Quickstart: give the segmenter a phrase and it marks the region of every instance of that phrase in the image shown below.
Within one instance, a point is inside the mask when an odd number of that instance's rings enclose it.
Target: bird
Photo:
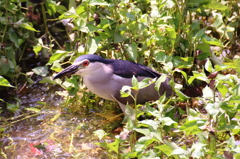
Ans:
[[[92,54],[86,54],[76,58],[72,65],[71,65],[55,75],[53,79],[61,78],[62,77],[72,75],[78,75],[82,76],[84,85],[93,93],[104,99],[112,101],[116,101],[119,105],[124,114],[125,112],[126,104],[132,104],[135,102],[131,96],[125,97],[121,97],[120,89],[121,90],[123,86],[132,86],[132,79],[134,75],[138,82],[146,78],[150,78],[152,79],[159,78],[162,74],[147,67],[141,64],[125,60],[113,59],[106,59],[100,56]],[[149,101],[158,100],[164,93],[167,97],[173,95],[173,90],[169,83],[170,78],[168,77],[161,85],[158,92],[154,87],[156,85],[153,83],[148,86],[144,88],[139,90],[136,96],[136,104],[144,104]]]

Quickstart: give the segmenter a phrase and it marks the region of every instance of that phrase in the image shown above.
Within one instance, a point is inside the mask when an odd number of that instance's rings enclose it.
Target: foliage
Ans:
[[[0,87],[16,87],[22,75],[29,85],[33,83],[32,74],[43,76],[42,83],[59,84],[68,91],[71,96],[75,95],[78,91],[78,83],[82,82],[76,77],[72,77],[63,83],[59,80],[53,81],[50,75],[51,71],[60,72],[63,65],[70,63],[80,55],[95,53],[107,58],[131,60],[148,66],[173,77],[172,84],[177,96],[167,99],[163,96],[157,101],[143,105],[135,105],[134,109],[128,106],[124,130],[120,135],[116,136],[111,143],[106,139],[108,135],[101,130],[95,133],[105,142],[97,143],[109,152],[109,158],[224,158],[226,153],[239,158],[239,145],[236,144],[239,139],[240,130],[239,107],[239,71],[236,67],[240,66],[239,58],[234,58],[239,50],[239,2],[232,0],[228,1],[206,0],[187,0],[183,1],[169,0],[164,1],[150,0],[133,1],[125,0],[86,0],[80,1],[70,0],[66,1],[46,0],[36,4],[23,0],[8,0],[0,2]],[[123,87],[122,96],[128,96],[131,90],[137,90],[149,84],[148,80],[138,82],[133,77],[133,87]],[[193,99],[186,93],[191,86],[200,86],[203,94]],[[7,107],[14,112],[19,106],[8,103]],[[83,92],[83,102],[88,102],[89,93]],[[35,64],[31,67],[23,65],[29,60]],[[156,87],[159,87],[162,79],[158,79]],[[197,100],[198,107],[194,107],[193,100]],[[180,103],[187,103],[184,108],[179,107]],[[139,120],[139,117],[147,117],[143,120]],[[41,61],[46,58],[48,62]],[[230,55],[226,54],[230,49]]]

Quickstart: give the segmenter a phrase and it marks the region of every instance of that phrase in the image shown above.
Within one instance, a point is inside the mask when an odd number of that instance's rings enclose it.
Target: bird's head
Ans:
[[[96,62],[100,63],[104,63],[105,61],[105,59],[101,57],[96,55],[92,55],[88,54],[89,55],[83,55],[79,57],[75,60],[73,64],[63,70],[56,75],[53,79],[61,78],[61,77],[73,75],[84,75],[90,73],[95,69],[94,63]]]

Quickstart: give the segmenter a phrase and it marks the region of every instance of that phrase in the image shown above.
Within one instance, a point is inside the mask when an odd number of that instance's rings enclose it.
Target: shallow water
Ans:
[[[94,113],[98,110],[96,113],[101,113],[105,110],[96,109],[90,110],[86,107],[81,108],[82,111],[72,113],[69,108],[64,106],[64,99],[54,92],[63,90],[58,86],[53,86],[49,84],[36,84],[26,89],[28,90],[24,93],[20,93],[18,96],[20,103],[20,111],[15,113],[15,116],[10,120],[1,122],[1,127],[5,128],[1,141],[3,149],[0,151],[3,158],[23,159],[34,158],[42,159],[43,158],[59,159],[64,158],[82,158],[87,157],[88,159],[95,158],[106,158],[106,154],[104,150],[94,144],[99,141],[98,137],[94,135],[94,131],[105,128],[107,122],[105,118]],[[36,108],[30,110],[25,108]]]

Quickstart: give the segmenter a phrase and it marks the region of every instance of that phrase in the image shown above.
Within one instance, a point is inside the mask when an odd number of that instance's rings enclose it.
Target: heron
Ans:
[[[92,54],[87,54],[78,57],[73,63],[73,64],[59,72],[53,79],[60,78],[64,76],[74,75],[78,75],[82,76],[84,85],[93,93],[104,99],[112,101],[116,101],[119,105],[124,114],[125,112],[126,104],[134,104],[134,99],[130,96],[126,97],[122,97],[120,91],[123,86],[132,86],[132,79],[134,75],[138,82],[146,78],[155,79],[159,78],[162,74],[147,67],[141,64],[125,60],[111,59],[105,59],[100,56]],[[169,83],[170,78],[168,77],[165,81],[161,83],[159,90],[154,89],[155,84],[153,83],[137,92],[136,99],[136,104],[144,104],[149,101],[158,100],[164,93],[167,97],[173,95],[173,90]]]

